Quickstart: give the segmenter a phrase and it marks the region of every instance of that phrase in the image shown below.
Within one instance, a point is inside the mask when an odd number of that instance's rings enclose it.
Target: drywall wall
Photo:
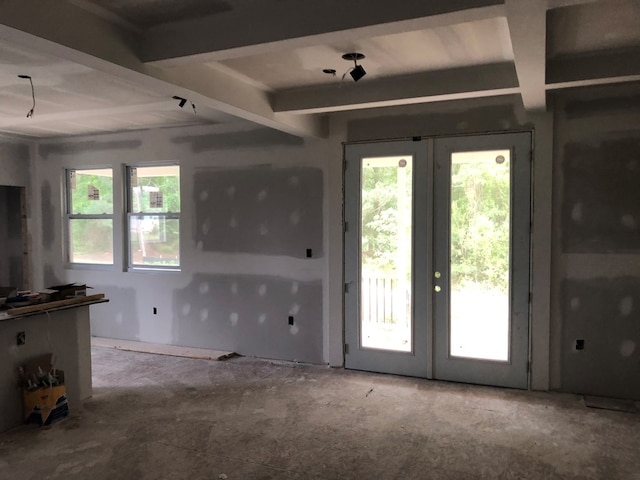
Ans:
[[[640,106],[637,86],[579,90],[556,98],[556,155],[554,191],[553,316],[553,386],[566,391],[605,396],[640,399],[640,204]]]
[[[17,287],[19,289],[24,289],[25,273],[23,270],[24,256],[22,209],[22,187],[14,187],[0,186],[0,226],[0,253],[0,285]]]
[[[41,142],[39,146],[40,205],[54,217],[54,225],[43,225],[42,285],[70,281],[83,281],[106,293],[113,301],[96,313],[92,321],[93,334],[117,338],[233,350],[243,354],[335,364],[343,365],[342,262],[342,141],[372,141],[400,136],[462,134],[531,129],[538,124],[525,115],[515,98],[505,97],[341,114],[332,118],[329,140],[303,140],[267,130],[236,131],[226,127],[198,127],[167,129]],[[62,215],[57,215],[64,167],[113,166],[118,172],[124,164],[138,165],[179,160],[182,172],[182,272],[125,272],[124,246],[116,244],[115,268],[67,269],[61,258],[64,247]],[[538,352],[533,368],[540,379],[533,388],[546,389],[548,384],[548,318],[542,314],[534,317],[534,345]],[[536,229],[541,244],[548,241],[548,228]],[[543,275],[538,283],[542,299],[549,289]],[[122,238],[123,222],[115,222],[114,238]],[[292,298],[287,287],[298,284],[298,298]],[[539,196],[546,196],[544,186],[533,187]],[[122,198],[115,198],[115,211],[122,210]],[[540,157],[538,165],[549,165],[552,159]],[[289,313],[294,312],[294,327],[288,324]],[[121,188],[116,176],[116,192]]]
[[[185,288],[174,293],[174,330],[173,337],[178,344],[200,347],[207,347],[205,339],[215,337],[229,350],[243,349],[258,357],[273,357],[276,351],[281,358],[321,362],[323,343],[322,306],[322,282],[290,280],[280,277],[249,275],[224,275],[196,274]]]
[[[234,351],[240,354],[317,363],[327,363],[326,341],[328,318],[324,307],[326,303],[325,206],[327,151],[326,142],[303,140],[265,129],[233,131],[208,126],[157,130],[39,142],[37,151],[40,164],[38,201],[43,211],[60,220],[42,226],[43,239],[42,286],[69,281],[84,282],[110,297],[110,302],[92,312],[92,334],[106,337]],[[64,262],[64,218],[61,202],[64,168],[112,167],[115,175],[114,192],[121,192],[124,165],[136,166],[176,162],[181,165],[181,271],[127,271],[123,233],[124,217],[117,213],[114,221],[115,265],[104,267],[71,267]],[[123,196],[115,195],[114,212],[123,212]],[[334,150],[340,162],[339,142]]]
[[[327,140],[301,140],[264,130],[236,132],[212,127],[169,129],[41,142],[35,203],[54,220],[50,227],[43,222],[41,285],[66,281],[86,282],[113,299],[95,312],[92,326],[94,334],[118,338],[234,350],[244,354],[342,365],[342,188],[341,141],[372,141],[402,136],[460,134],[533,129],[536,137],[534,171],[534,220],[533,239],[532,388],[550,387],[572,392],[637,397],[637,391],[622,386],[638,369],[637,301],[633,292],[640,274],[637,246],[637,193],[633,190],[640,115],[627,88],[555,98],[556,117],[527,115],[509,99],[487,99],[335,115],[331,122],[332,137]],[[181,272],[125,272],[124,246],[116,244],[116,266],[105,269],[68,269],[62,260],[64,237],[60,200],[64,167],[112,166],[117,172],[124,166],[179,161],[182,169],[183,268]],[[546,223],[551,222],[551,140],[555,141],[553,176],[553,235]],[[114,237],[122,238],[123,222],[115,222]],[[585,339],[585,349],[578,352],[573,348],[576,339]],[[304,197],[291,188],[304,181]],[[116,211],[122,208],[122,198],[116,198]],[[543,261],[551,248],[552,262]],[[548,276],[549,265],[553,266],[550,286]],[[587,316],[577,305],[587,305]],[[605,338],[607,347],[597,346]],[[292,313],[294,325],[287,323]]]
[[[372,141],[377,139],[408,138],[416,136],[433,137],[524,130],[534,129],[534,123],[524,110],[517,95],[492,98],[484,98],[461,101],[452,101],[368,110],[361,112],[349,112],[339,115],[340,120],[346,124],[348,142]]]
[[[15,286],[21,289],[31,288],[32,268],[35,256],[32,251],[32,245],[37,243],[39,226],[34,225],[34,217],[33,206],[29,200],[31,185],[31,175],[35,172],[31,150],[31,146],[27,141],[0,138],[0,225],[0,251],[2,255],[0,259],[0,285],[6,285]],[[25,205],[22,205],[22,192],[23,188],[25,193]],[[22,206],[27,217],[23,219]],[[24,256],[25,247],[29,255]]]
[[[193,238],[198,248],[204,251],[239,253],[259,252],[270,255],[282,255],[301,258],[322,257],[322,197],[323,191],[322,170],[310,167],[275,168],[271,165],[237,169],[200,168],[195,172],[193,201],[197,226]]]
[[[0,185],[11,186],[27,186],[30,184],[31,164],[31,156],[29,144],[26,142],[20,142],[12,140],[7,140],[0,138]]]

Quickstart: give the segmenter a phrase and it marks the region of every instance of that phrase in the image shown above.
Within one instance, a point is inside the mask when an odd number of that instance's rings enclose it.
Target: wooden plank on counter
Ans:
[[[41,303],[28,306],[15,308],[6,310],[6,314],[13,316],[39,312],[62,307],[66,307],[100,300],[104,298],[104,294],[95,294],[93,295],[76,297],[63,300]]]

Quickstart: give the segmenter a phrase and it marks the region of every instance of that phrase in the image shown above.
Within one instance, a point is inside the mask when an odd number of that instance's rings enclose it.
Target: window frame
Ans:
[[[126,266],[128,271],[142,272],[147,271],[156,271],[179,272],[182,270],[182,250],[181,223],[180,219],[181,215],[182,192],[181,183],[181,165],[177,162],[124,165],[124,194],[125,198],[124,207],[125,212],[124,219],[124,239],[126,255]],[[132,218],[136,218],[154,217],[160,217],[166,220],[178,220],[178,265],[146,265],[133,263],[132,242],[132,237],[130,227]],[[132,173],[133,169],[153,168],[154,167],[178,167],[178,184],[180,200],[180,211],[176,212],[155,212],[149,213],[133,211],[133,193],[131,181]]]
[[[115,169],[110,166],[68,167],[64,169],[64,188],[65,210],[65,253],[66,263],[68,268],[89,269],[112,269],[116,266],[115,229]],[[71,182],[71,175],[79,171],[86,172],[92,170],[110,170],[111,174],[112,200],[111,198],[112,212],[109,214],[105,213],[99,214],[91,214],[73,213],[73,204]],[[112,259],[110,263],[99,263],[83,261],[83,262],[72,261],[72,229],[71,225],[73,220],[110,220],[112,233],[111,246]]]

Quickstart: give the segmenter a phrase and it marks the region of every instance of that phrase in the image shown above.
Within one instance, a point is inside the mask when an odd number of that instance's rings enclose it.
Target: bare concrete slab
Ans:
[[[68,417],[45,431],[31,424],[0,434],[0,480],[87,479],[255,480],[446,479],[638,480],[640,469],[640,415],[585,407],[581,397],[574,395],[530,392],[456,384],[241,357],[223,362],[149,354],[93,347],[94,396]]]

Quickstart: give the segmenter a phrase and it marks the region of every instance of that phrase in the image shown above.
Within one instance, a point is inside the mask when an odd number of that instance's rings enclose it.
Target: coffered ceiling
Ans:
[[[407,0],[161,0],[0,0],[0,133],[36,137],[47,137],[193,124],[242,124],[251,122],[301,136],[326,136],[327,116],[342,111],[480,97],[519,94],[527,110],[546,110],[548,92],[582,86],[640,81],[640,2],[634,0]],[[347,73],[355,64],[340,57],[347,52],[360,52],[366,56],[359,62],[367,74],[356,83]],[[25,118],[32,106],[31,83],[18,75],[32,76],[36,100],[33,117]],[[174,96],[187,99],[182,109]],[[323,73],[323,69],[335,69],[335,75]]]

